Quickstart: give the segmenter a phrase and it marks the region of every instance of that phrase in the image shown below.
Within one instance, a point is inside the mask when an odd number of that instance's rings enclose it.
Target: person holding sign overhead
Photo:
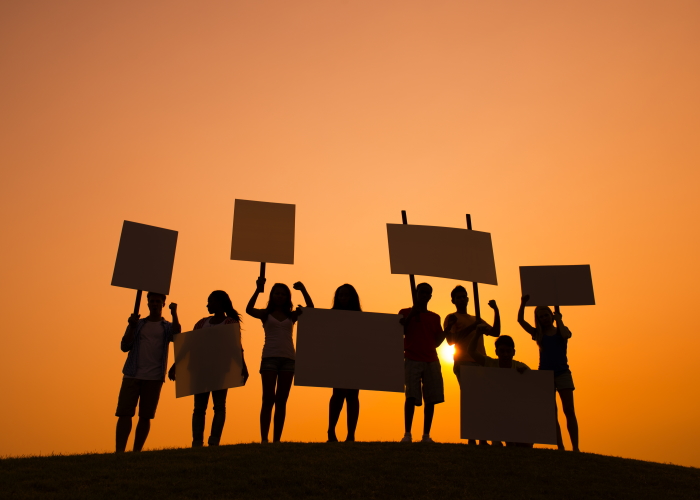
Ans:
[[[214,414],[208,445],[213,446],[219,445],[226,418],[226,401],[228,389],[221,389],[194,395],[194,409],[192,419],[192,432],[193,438],[192,447],[201,447],[204,443],[205,417],[210,395],[212,400]],[[208,296],[207,309],[213,316],[205,317],[196,323],[193,330],[205,329],[222,324],[241,323],[240,315],[233,306],[229,296],[225,291],[215,290]],[[171,380],[176,381],[176,364],[173,364],[169,371],[168,375]],[[243,358],[243,368],[242,373],[244,384],[248,377],[247,367]]]
[[[124,375],[119,395],[116,413],[118,419],[116,429],[116,452],[124,452],[132,427],[132,419],[135,414],[137,403],[139,408],[139,418],[135,433],[133,451],[138,452],[142,450],[150,430],[150,420],[154,418],[165,377],[169,347],[174,335],[181,332],[177,314],[177,304],[171,303],[172,324],[162,317],[162,310],[165,305],[166,298],[164,294],[149,292],[146,297],[150,315],[140,320],[140,314],[134,313],[128,318],[128,325],[121,341],[121,350],[128,353],[123,370]]]
[[[574,451],[579,451],[579,444],[578,425],[575,413],[573,392],[575,388],[571,372],[568,365],[567,353],[568,341],[572,335],[571,331],[564,325],[561,313],[557,310],[554,314],[548,306],[536,306],[535,311],[535,328],[524,320],[524,310],[530,297],[529,295],[523,295],[518,314],[518,322],[525,331],[531,335],[538,345],[540,354],[539,370],[552,370],[554,374],[555,389],[559,395],[567,422],[567,427]],[[565,449],[559,424],[557,420],[557,445],[560,450]]]
[[[355,441],[355,432],[359,416],[360,405],[359,402],[359,389],[350,389],[334,388],[332,396],[329,403],[329,415],[328,442],[338,442],[335,430],[345,401],[347,401],[347,423],[348,433],[346,438],[346,442],[351,442]],[[334,297],[332,309],[340,310],[361,311],[360,301],[359,296],[355,288],[349,284],[345,284],[337,288]]]
[[[263,349],[260,371],[263,387],[262,406],[260,416],[261,441],[267,444],[273,407],[275,409],[273,437],[273,442],[280,442],[286,414],[286,404],[294,377],[295,361],[295,351],[293,339],[293,327],[302,311],[300,306],[294,311],[289,286],[277,282],[271,289],[266,309],[256,309],[255,305],[259,294],[263,292],[266,279],[261,276],[256,282],[256,289],[247,306],[246,313],[253,317],[261,320],[265,333],[265,343]],[[313,308],[313,303],[304,285],[299,281],[292,286],[301,292],[305,300],[306,307]]]

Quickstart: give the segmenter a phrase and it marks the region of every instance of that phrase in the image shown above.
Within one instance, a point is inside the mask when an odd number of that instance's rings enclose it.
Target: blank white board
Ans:
[[[296,205],[243,200],[235,199],[231,254],[231,259],[258,262],[289,264],[294,264],[295,206]]]
[[[461,383],[461,439],[473,439],[522,443],[556,444],[556,434],[555,391],[552,371],[527,371],[521,375],[516,369],[474,367],[470,366],[460,369]]]
[[[232,323],[203,328],[175,335],[174,344],[176,371],[176,398],[217,390],[243,386],[241,341],[240,336],[240,324]]]
[[[128,221],[124,221],[113,274],[111,285],[116,286],[165,294],[169,294],[177,241],[179,232],[153,226]]]
[[[490,233],[457,228],[396,224],[387,224],[391,271],[392,274],[410,274],[439,277],[497,285],[496,270]]]
[[[595,305],[595,301],[590,265],[569,265],[565,266],[520,266],[521,290],[523,295],[530,295],[527,306],[560,306]]]
[[[304,308],[298,322],[296,354],[295,385],[304,386],[396,392],[404,392],[404,357],[403,328],[399,322],[400,315],[326,309]]]

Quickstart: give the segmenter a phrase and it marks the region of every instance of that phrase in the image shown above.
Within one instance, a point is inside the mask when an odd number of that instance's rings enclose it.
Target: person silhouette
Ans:
[[[256,289],[246,308],[246,313],[262,322],[265,334],[265,343],[263,349],[260,370],[263,388],[262,404],[260,418],[261,443],[268,443],[270,424],[274,407],[274,419],[273,442],[280,442],[286,415],[286,404],[294,377],[295,363],[295,351],[293,339],[293,327],[302,311],[300,306],[294,311],[289,286],[277,282],[271,289],[266,309],[256,309],[255,304],[260,293],[264,292],[265,278],[259,277],[256,282]],[[314,308],[313,302],[302,282],[296,282],[292,287],[302,293],[307,307]]]
[[[572,444],[573,451],[579,451],[579,432],[577,418],[575,413],[573,392],[575,388],[571,372],[569,368],[567,355],[568,341],[572,335],[568,327],[564,325],[561,313],[557,311],[553,313],[548,306],[537,306],[534,313],[535,319],[535,328],[524,320],[524,310],[529,300],[529,295],[524,295],[521,300],[518,316],[518,322],[525,331],[530,334],[533,340],[538,344],[540,357],[538,370],[554,370],[554,380],[555,390],[559,395],[567,424],[567,428]],[[565,450],[560,426],[557,419],[557,446],[559,450]]]
[[[205,417],[210,395],[213,403],[214,416],[212,422],[208,446],[219,446],[226,418],[226,402],[228,389],[221,389],[194,395],[194,407],[192,419],[192,447],[201,447],[204,443]],[[195,324],[194,330],[204,329],[222,324],[240,324],[241,319],[240,315],[233,306],[229,296],[225,291],[215,290],[209,296],[207,302],[207,309],[213,316],[203,318]],[[241,350],[243,366],[241,374],[245,383],[249,376],[243,353],[242,345]],[[190,369],[197,364],[208,364],[213,360],[199,359],[190,359]],[[176,366],[174,363],[167,374],[171,380],[176,380]],[[222,362],[228,362],[228,358],[222,358]]]
[[[351,442],[355,441],[355,433],[358,421],[360,408],[359,397],[359,389],[350,389],[334,388],[329,404],[329,411],[328,442],[338,442],[335,430],[345,401],[347,401],[347,426],[348,432],[345,442]],[[355,288],[349,284],[345,284],[337,288],[334,296],[332,309],[340,310],[361,311],[360,301],[359,296]]]

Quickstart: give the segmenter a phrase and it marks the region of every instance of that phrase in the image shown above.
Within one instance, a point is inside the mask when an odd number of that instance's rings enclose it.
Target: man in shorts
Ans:
[[[432,297],[432,287],[426,283],[422,283],[417,286],[414,301],[414,307],[403,309],[398,313],[402,316],[400,321],[404,328],[405,388],[406,399],[404,411],[405,417],[405,434],[401,442],[412,442],[411,430],[415,408],[425,402],[424,415],[424,428],[421,442],[433,443],[430,434],[435,405],[444,402],[444,392],[441,368],[436,349],[445,339],[445,333],[442,328],[439,315],[428,310],[427,305]]]
[[[116,413],[118,420],[116,428],[116,453],[124,452],[132,427],[132,419],[135,414],[137,403],[139,408],[139,418],[135,433],[133,452],[138,452],[142,450],[150,429],[150,420],[154,418],[166,372],[169,345],[173,340],[173,335],[181,332],[177,314],[177,305],[171,302],[172,323],[165,320],[162,316],[162,310],[165,304],[166,295],[150,292],[146,295],[150,315],[142,320],[138,314],[131,314],[126,331],[121,341],[121,350],[129,353],[123,369],[124,375],[119,395]]]

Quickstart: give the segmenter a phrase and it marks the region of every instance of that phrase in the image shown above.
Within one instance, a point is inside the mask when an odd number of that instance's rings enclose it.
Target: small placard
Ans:
[[[295,212],[295,205],[235,199],[231,254],[231,260],[238,260],[271,263],[294,264]]]
[[[113,274],[111,285],[116,286],[165,294],[169,294],[177,241],[179,232],[162,228],[128,221],[124,221]]]
[[[527,306],[562,306],[595,305],[595,300],[590,265],[570,265],[566,266],[520,266],[521,290],[523,295],[530,295]]]

